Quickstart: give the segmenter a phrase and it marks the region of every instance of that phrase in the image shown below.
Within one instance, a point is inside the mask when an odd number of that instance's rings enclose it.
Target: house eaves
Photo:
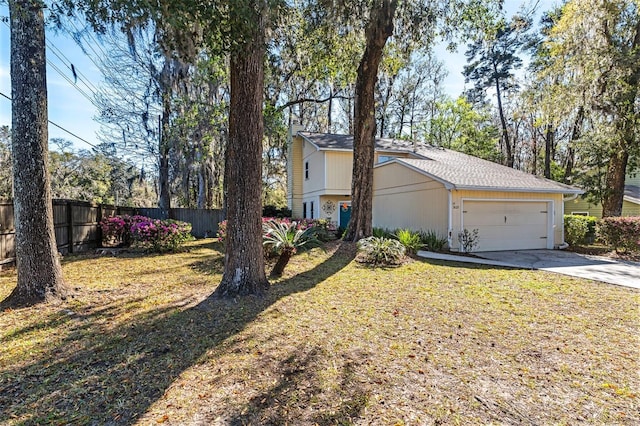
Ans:
[[[484,191],[517,192],[542,193],[577,194],[582,194],[585,192],[578,188],[562,188],[558,187],[554,188],[518,187],[495,186],[479,185],[471,185],[457,184],[446,179],[438,175],[425,170],[410,163],[401,158],[397,158],[374,166],[374,168],[383,167],[390,164],[396,163],[425,176],[444,185],[447,190],[461,190]],[[437,161],[424,156],[416,155],[424,159],[430,161]]]

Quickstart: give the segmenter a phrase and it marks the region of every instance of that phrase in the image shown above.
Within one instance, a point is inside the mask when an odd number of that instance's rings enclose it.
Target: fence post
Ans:
[[[103,213],[103,206],[102,204],[98,204],[97,217],[97,239],[98,239],[97,243],[97,247],[102,247],[102,237],[103,237],[102,233],[102,229],[100,225],[102,219]]]
[[[72,203],[68,200],[66,201],[67,209],[67,227],[68,249],[68,253],[72,255],[74,247],[73,234],[73,210]]]

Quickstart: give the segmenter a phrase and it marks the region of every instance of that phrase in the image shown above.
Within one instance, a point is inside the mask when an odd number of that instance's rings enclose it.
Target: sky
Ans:
[[[95,134],[100,125],[92,119],[97,114],[95,106],[67,81],[48,63],[47,71],[48,105],[49,120],[68,130],[81,138],[94,145],[99,143]],[[102,80],[102,76],[96,65],[87,57],[71,38],[47,29],[46,35],[48,44],[53,47],[47,47],[47,59],[73,82],[71,70],[66,66],[66,58],[70,59],[76,69],[86,76],[88,81],[97,87]],[[10,36],[8,23],[0,22],[0,93],[11,97],[10,68]],[[50,138],[62,138],[72,141],[76,149],[90,149],[91,146],[79,139],[50,124],[49,133]],[[11,125],[11,102],[7,99],[0,95],[0,125]],[[0,4],[0,17],[9,17],[7,4]],[[54,49],[58,49],[61,53],[56,52],[61,56],[62,60],[52,53]],[[79,82],[78,86],[84,90],[89,96],[88,89]]]
[[[49,124],[49,138],[62,138],[72,141],[76,149],[91,149],[89,144],[98,145],[96,134],[100,125],[93,119],[97,114],[97,108],[71,84],[61,73],[73,82],[74,78],[68,64],[72,63],[90,85],[99,87],[103,77],[94,62],[100,62],[95,52],[89,51],[91,57],[87,56],[66,33],[47,28],[47,59],[52,63],[47,65],[48,108],[49,120],[79,137],[75,137],[53,125]],[[455,98],[464,90],[464,78],[461,73],[465,64],[464,46],[460,46],[458,53],[447,52],[443,45],[436,48],[436,56],[445,63],[449,73],[443,84],[446,93]],[[0,22],[0,93],[11,97],[10,75],[10,40],[8,23]],[[11,125],[11,102],[0,95],[0,125]],[[508,17],[518,10],[524,0],[504,0]],[[534,3],[539,2],[539,11],[548,10],[560,0],[530,0]],[[8,8],[6,4],[0,4],[0,17],[8,17]],[[89,97],[92,93],[79,81],[78,85]]]

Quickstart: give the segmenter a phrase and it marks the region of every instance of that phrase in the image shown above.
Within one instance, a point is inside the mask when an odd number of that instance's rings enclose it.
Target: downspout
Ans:
[[[452,208],[452,193],[451,189],[448,189],[448,224],[447,241],[450,251],[452,248],[452,231],[453,233],[452,224],[453,215]]]
[[[579,194],[575,193],[577,194],[571,194],[568,198],[564,198],[563,196],[563,202],[572,201],[576,199],[580,194]]]

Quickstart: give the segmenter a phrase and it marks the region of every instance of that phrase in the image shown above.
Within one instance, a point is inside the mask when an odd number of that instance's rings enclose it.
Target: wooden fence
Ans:
[[[192,235],[198,238],[214,237],[218,229],[218,224],[222,219],[222,211],[213,209],[198,209],[176,208],[169,209],[169,218],[186,222],[191,223],[192,227]],[[161,210],[157,208],[137,208],[138,214],[153,218],[161,218]]]
[[[160,209],[123,207],[110,205],[98,205],[87,202],[67,200],[53,200],[53,210],[56,242],[59,252],[63,254],[78,253],[96,248],[101,245],[102,237],[99,223],[102,218],[115,215],[138,214],[154,218],[160,218]],[[221,217],[221,210],[183,209],[171,209],[169,213],[170,218],[192,223],[192,234],[197,237],[215,237]],[[13,262],[15,258],[15,232],[13,203],[9,201],[0,201],[0,265]]]

